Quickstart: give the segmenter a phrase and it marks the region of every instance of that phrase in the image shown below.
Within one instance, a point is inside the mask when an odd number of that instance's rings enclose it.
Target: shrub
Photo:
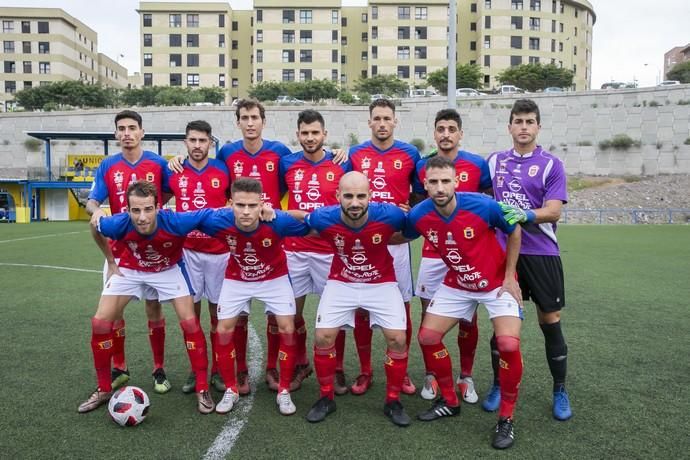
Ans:
[[[356,134],[351,132],[351,133],[348,134],[348,144],[352,146],[352,145],[356,145],[360,143],[358,138]]]
[[[340,144],[337,142],[331,142],[330,145],[331,150],[340,149],[342,148]]]
[[[633,146],[637,147],[641,147],[641,142],[632,139],[626,134],[619,134],[614,136],[611,140],[605,140],[599,142],[599,148],[602,150],[606,150],[609,148],[613,148],[617,150],[621,150],[626,151]]]
[[[425,143],[422,139],[416,138],[415,138],[410,141],[410,143],[418,149],[420,153],[424,152],[425,148]]]
[[[663,146],[663,142],[659,141],[658,142],[657,140],[656,145],[657,150],[661,149]]]
[[[684,100],[682,99],[677,102],[678,105],[690,105],[690,100]]]
[[[650,107],[658,107],[662,105],[662,104],[654,100],[651,100],[649,104]]]
[[[583,140],[585,141],[578,141],[576,145],[579,146],[592,146],[592,142],[587,140]]]
[[[43,142],[37,139],[33,138],[28,138],[24,141],[24,145],[27,150],[31,152],[36,152],[40,151],[41,147],[43,144]]]
[[[690,145],[690,137],[688,137],[684,142],[685,145]]]

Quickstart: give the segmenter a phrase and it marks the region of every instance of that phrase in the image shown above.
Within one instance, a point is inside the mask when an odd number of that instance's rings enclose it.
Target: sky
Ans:
[[[690,0],[657,0],[653,2],[646,0],[590,0],[597,16],[593,34],[592,88],[598,88],[605,82],[612,80],[630,82],[636,79],[640,86],[653,86],[662,78],[664,53],[674,47],[690,44]],[[3,6],[24,6],[61,8],[97,32],[99,50],[127,67],[130,74],[140,69],[139,33],[138,0],[2,0]],[[252,0],[229,0],[233,9],[251,9]],[[367,0],[343,0],[343,5],[365,5]],[[186,0],[197,4],[203,0]]]

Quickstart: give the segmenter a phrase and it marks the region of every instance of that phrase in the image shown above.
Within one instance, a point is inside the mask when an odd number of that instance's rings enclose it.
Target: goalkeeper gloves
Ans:
[[[498,202],[504,215],[504,218],[510,225],[527,223],[531,223],[535,221],[536,215],[534,211],[530,210],[524,210],[518,207],[512,206],[502,202]]]

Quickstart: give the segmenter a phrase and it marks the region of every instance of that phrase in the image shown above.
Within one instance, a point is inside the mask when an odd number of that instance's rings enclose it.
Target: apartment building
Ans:
[[[127,86],[127,69],[114,60],[103,54],[98,52],[98,39],[95,31],[61,9],[46,8],[0,7],[0,14],[2,50],[0,74],[0,111],[10,106],[15,92],[38,85],[65,80],[78,80],[88,83],[100,83],[106,86],[123,87]]]
[[[690,60],[690,43],[683,46],[677,46],[671,49],[664,54],[663,78],[660,79],[662,80],[666,79],[669,71],[677,64],[685,62]]]

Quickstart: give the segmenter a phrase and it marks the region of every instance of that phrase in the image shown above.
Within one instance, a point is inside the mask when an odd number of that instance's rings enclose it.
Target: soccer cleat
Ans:
[[[364,395],[371,386],[373,382],[373,376],[370,374],[360,374],[356,379],[354,383],[351,385],[350,390],[353,395]]]
[[[324,396],[315,403],[310,409],[306,416],[306,420],[312,423],[317,423],[322,421],[330,414],[336,411],[336,405],[335,401],[331,399],[326,396]]]
[[[266,369],[265,381],[271,391],[278,391],[279,385],[279,376],[278,371],[274,368]]]
[[[237,374],[237,384],[238,392],[240,396],[246,396],[250,394],[251,390],[249,383],[248,371],[242,371]]]
[[[513,422],[511,418],[500,418],[496,426],[494,435],[492,443],[492,447],[499,449],[505,449],[509,448],[513,445],[514,441],[514,437]]]
[[[293,415],[296,411],[296,405],[292,402],[290,394],[287,390],[283,389],[277,396],[276,399],[276,403],[278,406],[279,412],[283,415]]]
[[[98,387],[89,397],[88,399],[79,405],[78,410],[79,413],[86,413],[91,411],[108,402],[113,394],[113,391],[107,391],[109,392],[102,391]]]
[[[205,390],[197,393],[198,406],[198,411],[204,415],[209,414],[215,410],[215,404],[209,392]]]
[[[215,408],[216,413],[221,414],[227,414],[233,409],[235,404],[239,401],[239,395],[231,390],[233,389],[227,389],[224,393],[223,397],[217,404]]]
[[[459,392],[463,400],[468,403],[473,404],[477,403],[479,399],[475,389],[474,383],[472,377],[467,377],[461,378],[458,376],[456,383]]]
[[[191,372],[188,376],[188,377],[186,381],[182,386],[182,392],[186,394],[189,394],[194,392],[195,391],[196,383],[196,378],[195,373]]]
[[[303,380],[310,376],[313,372],[312,367],[308,364],[296,365],[295,369],[292,382],[290,384],[290,392],[300,390]]]
[[[403,380],[403,383],[401,388],[401,392],[407,395],[414,395],[416,392],[416,388],[414,384],[412,382],[409,376],[409,375],[406,374]]]
[[[217,373],[213,373],[211,376],[210,381],[211,386],[217,391],[220,392],[225,392],[227,389],[225,384],[223,381],[221,376]]]
[[[492,385],[492,386],[484,401],[482,403],[482,407],[485,411],[490,412],[495,412],[499,407],[501,398],[500,393],[500,387],[497,385]]]
[[[448,405],[445,399],[441,397],[433,403],[432,407],[426,411],[418,414],[417,418],[422,421],[432,421],[444,417],[450,417],[459,415],[461,410],[461,406],[459,405],[455,407]]]
[[[402,427],[406,427],[410,425],[411,421],[410,417],[406,414],[402,405],[399,400],[395,400],[384,404],[384,414],[396,425]]]
[[[159,394],[164,394],[168,392],[173,387],[169,381],[163,368],[157,368],[152,375],[153,377],[154,391]]]
[[[421,397],[426,400],[434,400],[438,395],[439,388],[438,383],[434,375],[428,374],[425,377],[424,385],[420,393]]]
[[[565,421],[571,418],[573,414],[570,405],[568,394],[564,387],[559,390],[553,393],[553,414],[554,418],[560,421]]]
[[[347,386],[345,373],[341,370],[335,372],[334,387],[334,391],[335,395],[341,396],[346,394],[349,392],[350,388]]]
[[[130,379],[130,375],[128,370],[124,370],[116,368],[111,369],[111,382],[112,390],[115,390],[126,383]]]

